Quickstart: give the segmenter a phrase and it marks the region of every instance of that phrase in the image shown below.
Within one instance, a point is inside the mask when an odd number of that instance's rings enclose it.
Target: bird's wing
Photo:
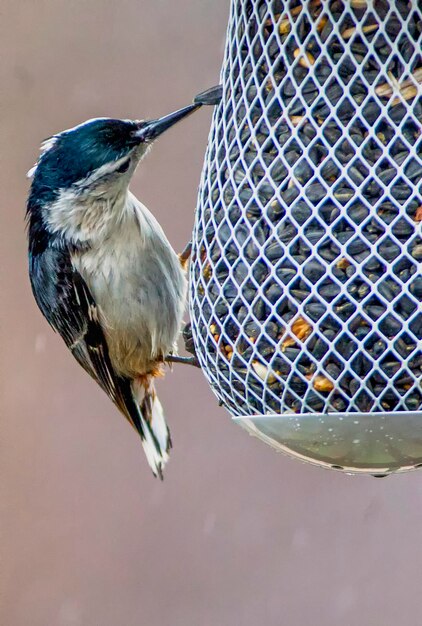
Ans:
[[[50,324],[62,337],[74,356],[80,364],[94,379],[108,395],[139,434],[150,466],[154,474],[162,477],[162,469],[168,457],[167,449],[161,447],[147,416],[143,414],[142,409],[134,395],[131,379],[118,375],[114,369],[110,358],[106,338],[100,321],[99,310],[91,293],[83,278],[73,265],[71,255],[67,247],[51,246],[36,254],[30,254],[30,272],[32,289],[36,300],[42,312]]]
[[[141,435],[143,437],[142,419],[132,391],[130,379],[117,375],[110,360],[107,342],[100,321],[98,308],[86,283],[73,264],[69,250],[63,247],[47,247],[42,253],[30,256],[31,272],[31,284],[35,298],[43,314],[55,331],[59,332],[68,347],[81,366],[92,376]]]

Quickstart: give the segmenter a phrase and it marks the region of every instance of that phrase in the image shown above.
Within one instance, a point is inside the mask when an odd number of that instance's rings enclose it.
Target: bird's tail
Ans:
[[[170,433],[165,418],[162,407],[155,390],[152,376],[145,376],[140,379],[133,382],[132,385],[133,391],[138,403],[140,424],[141,428],[136,428],[141,436],[142,444],[149,464],[154,474],[162,479],[163,477],[163,469],[169,458],[169,451],[171,447],[171,442]]]

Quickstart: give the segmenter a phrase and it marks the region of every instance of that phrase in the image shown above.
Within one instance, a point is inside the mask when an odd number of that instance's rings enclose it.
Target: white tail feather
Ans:
[[[153,402],[152,409],[152,413],[151,428],[159,444],[161,449],[166,451],[167,459],[169,458],[167,452],[169,449],[171,444],[170,443],[169,431],[166,422],[161,403],[156,395],[155,396]]]
[[[156,395],[152,380],[145,385],[134,381],[133,388],[136,397],[139,403],[139,410],[144,437],[141,437],[143,448],[150,466],[155,476],[162,478],[162,472],[165,465],[169,459],[168,451],[171,446],[170,436],[164,415],[161,403]]]
[[[165,465],[169,458],[168,453],[162,449],[158,450],[150,429],[151,428],[142,417],[142,424],[144,429],[145,437],[141,439],[143,448],[149,465],[151,468],[155,476],[160,476],[162,479],[162,472]]]

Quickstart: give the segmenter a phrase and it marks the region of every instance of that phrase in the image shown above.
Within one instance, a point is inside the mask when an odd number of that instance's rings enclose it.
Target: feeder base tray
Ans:
[[[292,456],[317,465],[356,474],[366,473],[379,477],[392,473],[412,470],[422,466],[422,417],[420,412],[381,412],[372,414],[364,413],[275,414],[262,416],[237,416],[232,419],[253,435],[275,448]]]

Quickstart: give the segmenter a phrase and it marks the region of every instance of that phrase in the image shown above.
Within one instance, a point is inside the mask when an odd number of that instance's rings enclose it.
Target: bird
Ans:
[[[198,95],[191,104],[166,116],[146,121],[108,118],[95,118],[54,135],[43,142],[38,160],[28,174],[31,181],[26,210],[28,242],[29,278],[35,301],[51,327],[58,332],[77,361],[105,392],[139,435],[149,465],[154,475],[163,478],[163,469],[169,457],[171,438],[162,407],[155,390],[154,380],[163,374],[165,360],[175,354],[185,306],[187,283],[185,275],[187,254],[177,255],[155,217],[130,191],[129,186],[134,172],[157,138],[170,128],[205,104],[216,104],[221,96],[221,88]]]

